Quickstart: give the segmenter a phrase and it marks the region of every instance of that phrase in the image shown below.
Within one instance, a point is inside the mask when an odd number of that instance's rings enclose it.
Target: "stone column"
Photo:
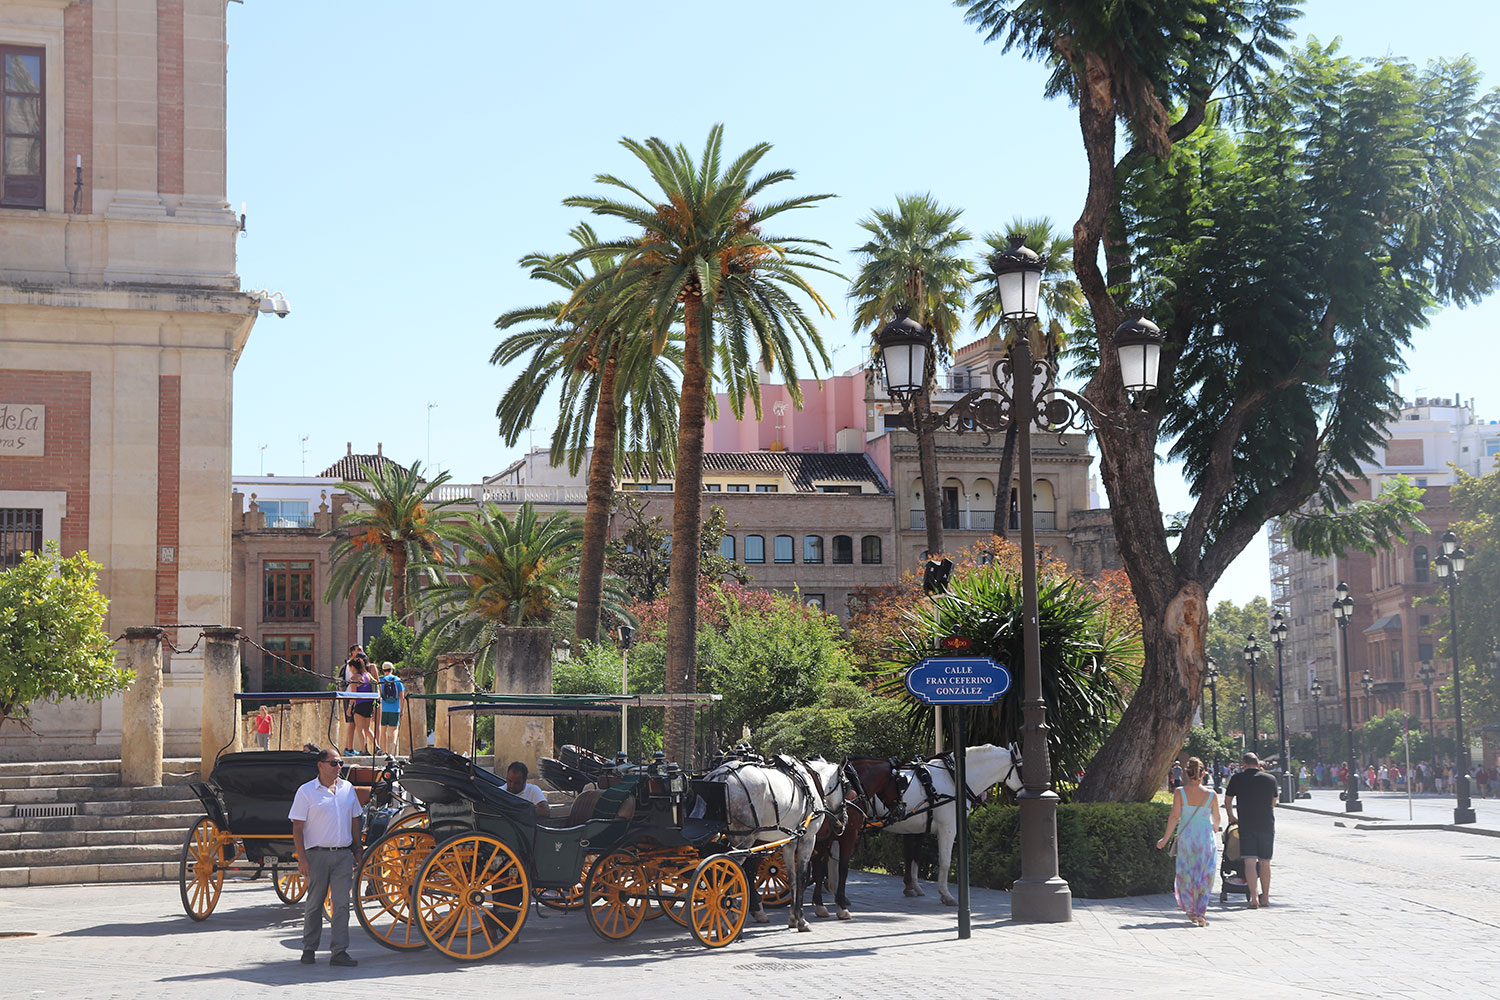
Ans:
[[[162,655],[162,629],[154,627],[131,627],[126,629],[124,646],[125,664],[136,676],[122,698],[121,757],[121,785],[125,787],[158,786],[162,784],[163,768],[164,717],[162,701],[163,674]]]
[[[496,634],[496,676],[494,689],[497,694],[552,694],[552,634],[550,629],[542,627],[501,628]],[[535,775],[539,758],[553,754],[553,719],[548,716],[495,716],[494,771],[500,775],[512,760],[521,760]]]
[[[397,747],[401,755],[409,757],[413,750],[427,745],[428,724],[427,719],[427,701],[409,700],[403,705],[401,722],[397,729]],[[422,670],[406,669],[398,673],[408,696],[425,694],[425,676]]]
[[[205,643],[201,717],[201,772],[205,778],[211,773],[218,752],[239,752],[242,748],[238,720],[240,707],[233,696],[240,691],[240,628],[213,626],[204,629]]]
[[[474,717],[472,713],[451,713],[447,710],[459,701],[437,701],[436,705],[435,728],[435,744],[468,756],[473,746]],[[438,655],[438,670],[434,693],[440,694],[474,691],[473,653],[446,653]]]

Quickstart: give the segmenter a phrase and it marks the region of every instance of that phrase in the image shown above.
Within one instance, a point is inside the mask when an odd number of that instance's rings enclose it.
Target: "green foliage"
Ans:
[[[395,668],[400,669],[416,644],[416,633],[411,627],[394,618],[388,618],[383,625],[381,632],[370,640],[366,652],[377,669],[385,662],[391,662]]]
[[[972,235],[958,223],[963,209],[942,206],[929,194],[897,196],[895,209],[878,209],[858,223],[872,238],[852,251],[862,262],[850,289],[855,333],[865,332],[874,339],[900,306],[908,311],[912,319],[931,328],[939,357],[951,353],[967,302],[973,266],[961,253]]]
[[[1209,726],[1193,726],[1183,749],[1185,755],[1199,758],[1207,767],[1215,760],[1222,762],[1237,762],[1242,754],[1239,740],[1217,737]]]
[[[1469,557],[1459,585],[1457,610],[1460,624],[1461,674],[1466,732],[1480,726],[1500,723],[1500,643],[1500,471],[1476,478],[1460,472],[1450,494],[1458,522],[1453,527]],[[1452,718],[1451,680],[1441,689]],[[1451,642],[1444,628],[1443,645],[1451,658]],[[1429,549],[1435,554],[1439,550],[1432,544]]]
[[[1048,706],[1049,744],[1054,782],[1070,782],[1083,771],[1125,705],[1125,692],[1136,684],[1141,646],[1139,633],[1112,618],[1108,603],[1075,577],[1057,571],[1038,580],[1038,606],[1043,694]],[[990,656],[1009,668],[1016,682],[995,704],[964,708],[969,743],[1019,744],[1022,718],[1024,649],[1021,575],[998,562],[953,576],[949,593],[911,609],[899,645],[902,664],[915,663],[935,650],[939,639],[953,634],[973,640],[969,655]],[[906,692],[901,673],[886,680],[881,690],[897,695],[907,707],[908,724],[931,746],[932,710]]]
[[[664,526],[661,515],[648,516],[646,502],[641,495],[621,491],[614,496],[611,512],[623,519],[624,527],[606,546],[606,566],[619,578],[624,589],[634,601],[652,602],[666,592],[670,574],[671,535]],[[700,541],[700,578],[704,583],[717,584],[732,581],[743,585],[749,582],[749,571],[744,565],[721,555],[718,549],[727,530],[727,516],[721,507],[713,505],[703,520]]]
[[[1373,500],[1356,501],[1330,511],[1320,507],[1296,511],[1282,518],[1283,526],[1288,529],[1293,547],[1322,556],[1345,555],[1352,549],[1373,553],[1379,549],[1387,548],[1407,535],[1414,529],[1426,531],[1418,515],[1425,507],[1420,500],[1425,491],[1405,475],[1398,475],[1385,481],[1380,496]]]
[[[1256,663],[1256,708],[1259,733],[1276,732],[1275,706],[1272,696],[1275,683],[1275,651],[1268,639],[1268,630],[1271,624],[1271,608],[1266,598],[1258,596],[1241,606],[1224,600],[1215,605],[1210,617],[1205,646],[1208,657],[1218,668],[1217,699],[1221,734],[1242,733],[1250,729],[1249,704],[1250,688],[1247,662],[1243,656],[1249,635],[1255,635],[1262,651]],[[1202,697],[1205,720],[1211,723],[1210,692],[1205,683]],[[1243,695],[1248,703],[1242,716],[1239,699]],[[1237,748],[1232,759],[1238,760],[1240,752]]]
[[[820,755],[830,760],[855,755],[909,759],[924,749],[920,739],[911,732],[903,705],[894,699],[874,695],[852,682],[838,681],[828,685],[817,704],[774,714],[754,730],[752,743],[763,753],[787,753],[805,757]]]
[[[41,553],[26,552],[18,565],[0,573],[0,726],[12,719],[26,725],[33,701],[56,699],[100,700],[127,687],[134,678],[130,670],[115,667],[115,649],[103,629],[108,602],[97,586],[98,564],[91,561],[85,551],[62,559],[56,542],[48,541]]]
[[[595,694],[614,693],[620,691],[622,658],[620,650],[611,643],[593,643],[585,642],[565,660],[553,663],[553,691],[560,694]],[[573,744],[589,747],[607,756],[611,756],[610,750],[618,745],[619,726],[616,718],[585,716],[571,716],[559,714],[554,718],[554,740],[558,745]],[[639,729],[638,713],[632,711],[630,720],[634,729]]]
[[[1075,897],[1094,899],[1172,892],[1175,870],[1175,858],[1155,846],[1165,829],[1170,807],[1167,803],[1062,803],[1057,810],[1057,841],[1060,872]],[[1021,849],[1018,806],[988,803],[971,813],[971,885],[1009,890],[1021,873]],[[862,837],[852,862],[857,868],[901,872],[903,847],[898,836]],[[922,878],[935,878],[937,842],[932,838],[924,838],[918,864]]]
[[[1406,744],[1403,735],[1410,740],[1412,762],[1431,759],[1432,749],[1428,735],[1420,720],[1398,709],[1394,709],[1381,716],[1366,720],[1356,735],[1356,742],[1368,759],[1384,760],[1388,759],[1405,764]]]

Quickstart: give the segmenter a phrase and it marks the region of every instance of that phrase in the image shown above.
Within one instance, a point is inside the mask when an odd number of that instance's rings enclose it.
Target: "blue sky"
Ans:
[[[234,473],[301,474],[313,474],[353,447],[441,466],[466,483],[499,469],[526,447],[506,448],[497,435],[493,409],[511,374],[488,365],[498,313],[551,297],[515,264],[527,251],[563,249],[580,212],[560,205],[565,196],[593,191],[596,172],[636,173],[617,139],[655,135],[699,149],[712,123],[723,122],[731,152],[765,140],[775,146],[761,166],[796,169],[786,193],[833,193],[839,197],[788,217],[781,230],[828,241],[852,275],[858,220],[899,193],[925,191],[965,210],[964,223],[976,233],[1003,228],[1013,217],[1045,215],[1067,230],[1081,208],[1085,179],[1075,109],[1042,98],[1043,68],[983,42],[946,0],[868,0],[858,5],[765,0],[751,7],[689,0],[524,5],[507,1],[419,5],[378,0],[248,1],[228,6],[228,198],[249,211],[237,261],[243,287],[284,291],[293,312],[260,319],[235,373]],[[1417,61],[1471,52],[1491,85],[1500,85],[1500,4],[1430,0],[1419,9],[1390,0],[1310,0],[1300,29],[1325,41],[1339,34],[1349,55],[1398,54]],[[1500,419],[1500,401],[1484,391],[1497,368],[1500,304],[1441,312],[1416,339],[1402,393],[1475,397],[1480,416]],[[830,277],[817,285],[837,314],[820,327],[838,371],[857,363],[862,351],[849,326],[844,283]],[[1252,542],[1210,597],[1240,601],[1269,591],[1264,537]],[[1168,511],[1191,505],[1179,477],[1164,467],[1160,487]],[[538,421],[533,441],[545,446],[551,425]]]

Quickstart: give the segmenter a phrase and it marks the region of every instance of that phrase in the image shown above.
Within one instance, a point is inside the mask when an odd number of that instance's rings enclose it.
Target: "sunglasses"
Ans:
[[[337,766],[342,766],[344,760],[340,759],[334,760],[320,760],[318,764],[325,764]]]

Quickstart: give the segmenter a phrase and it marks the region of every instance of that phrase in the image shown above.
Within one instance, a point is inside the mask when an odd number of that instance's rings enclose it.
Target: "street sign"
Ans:
[[[974,705],[991,703],[1008,691],[1012,682],[1010,671],[989,657],[929,657],[909,669],[905,678],[907,689],[924,703],[932,705]]]

